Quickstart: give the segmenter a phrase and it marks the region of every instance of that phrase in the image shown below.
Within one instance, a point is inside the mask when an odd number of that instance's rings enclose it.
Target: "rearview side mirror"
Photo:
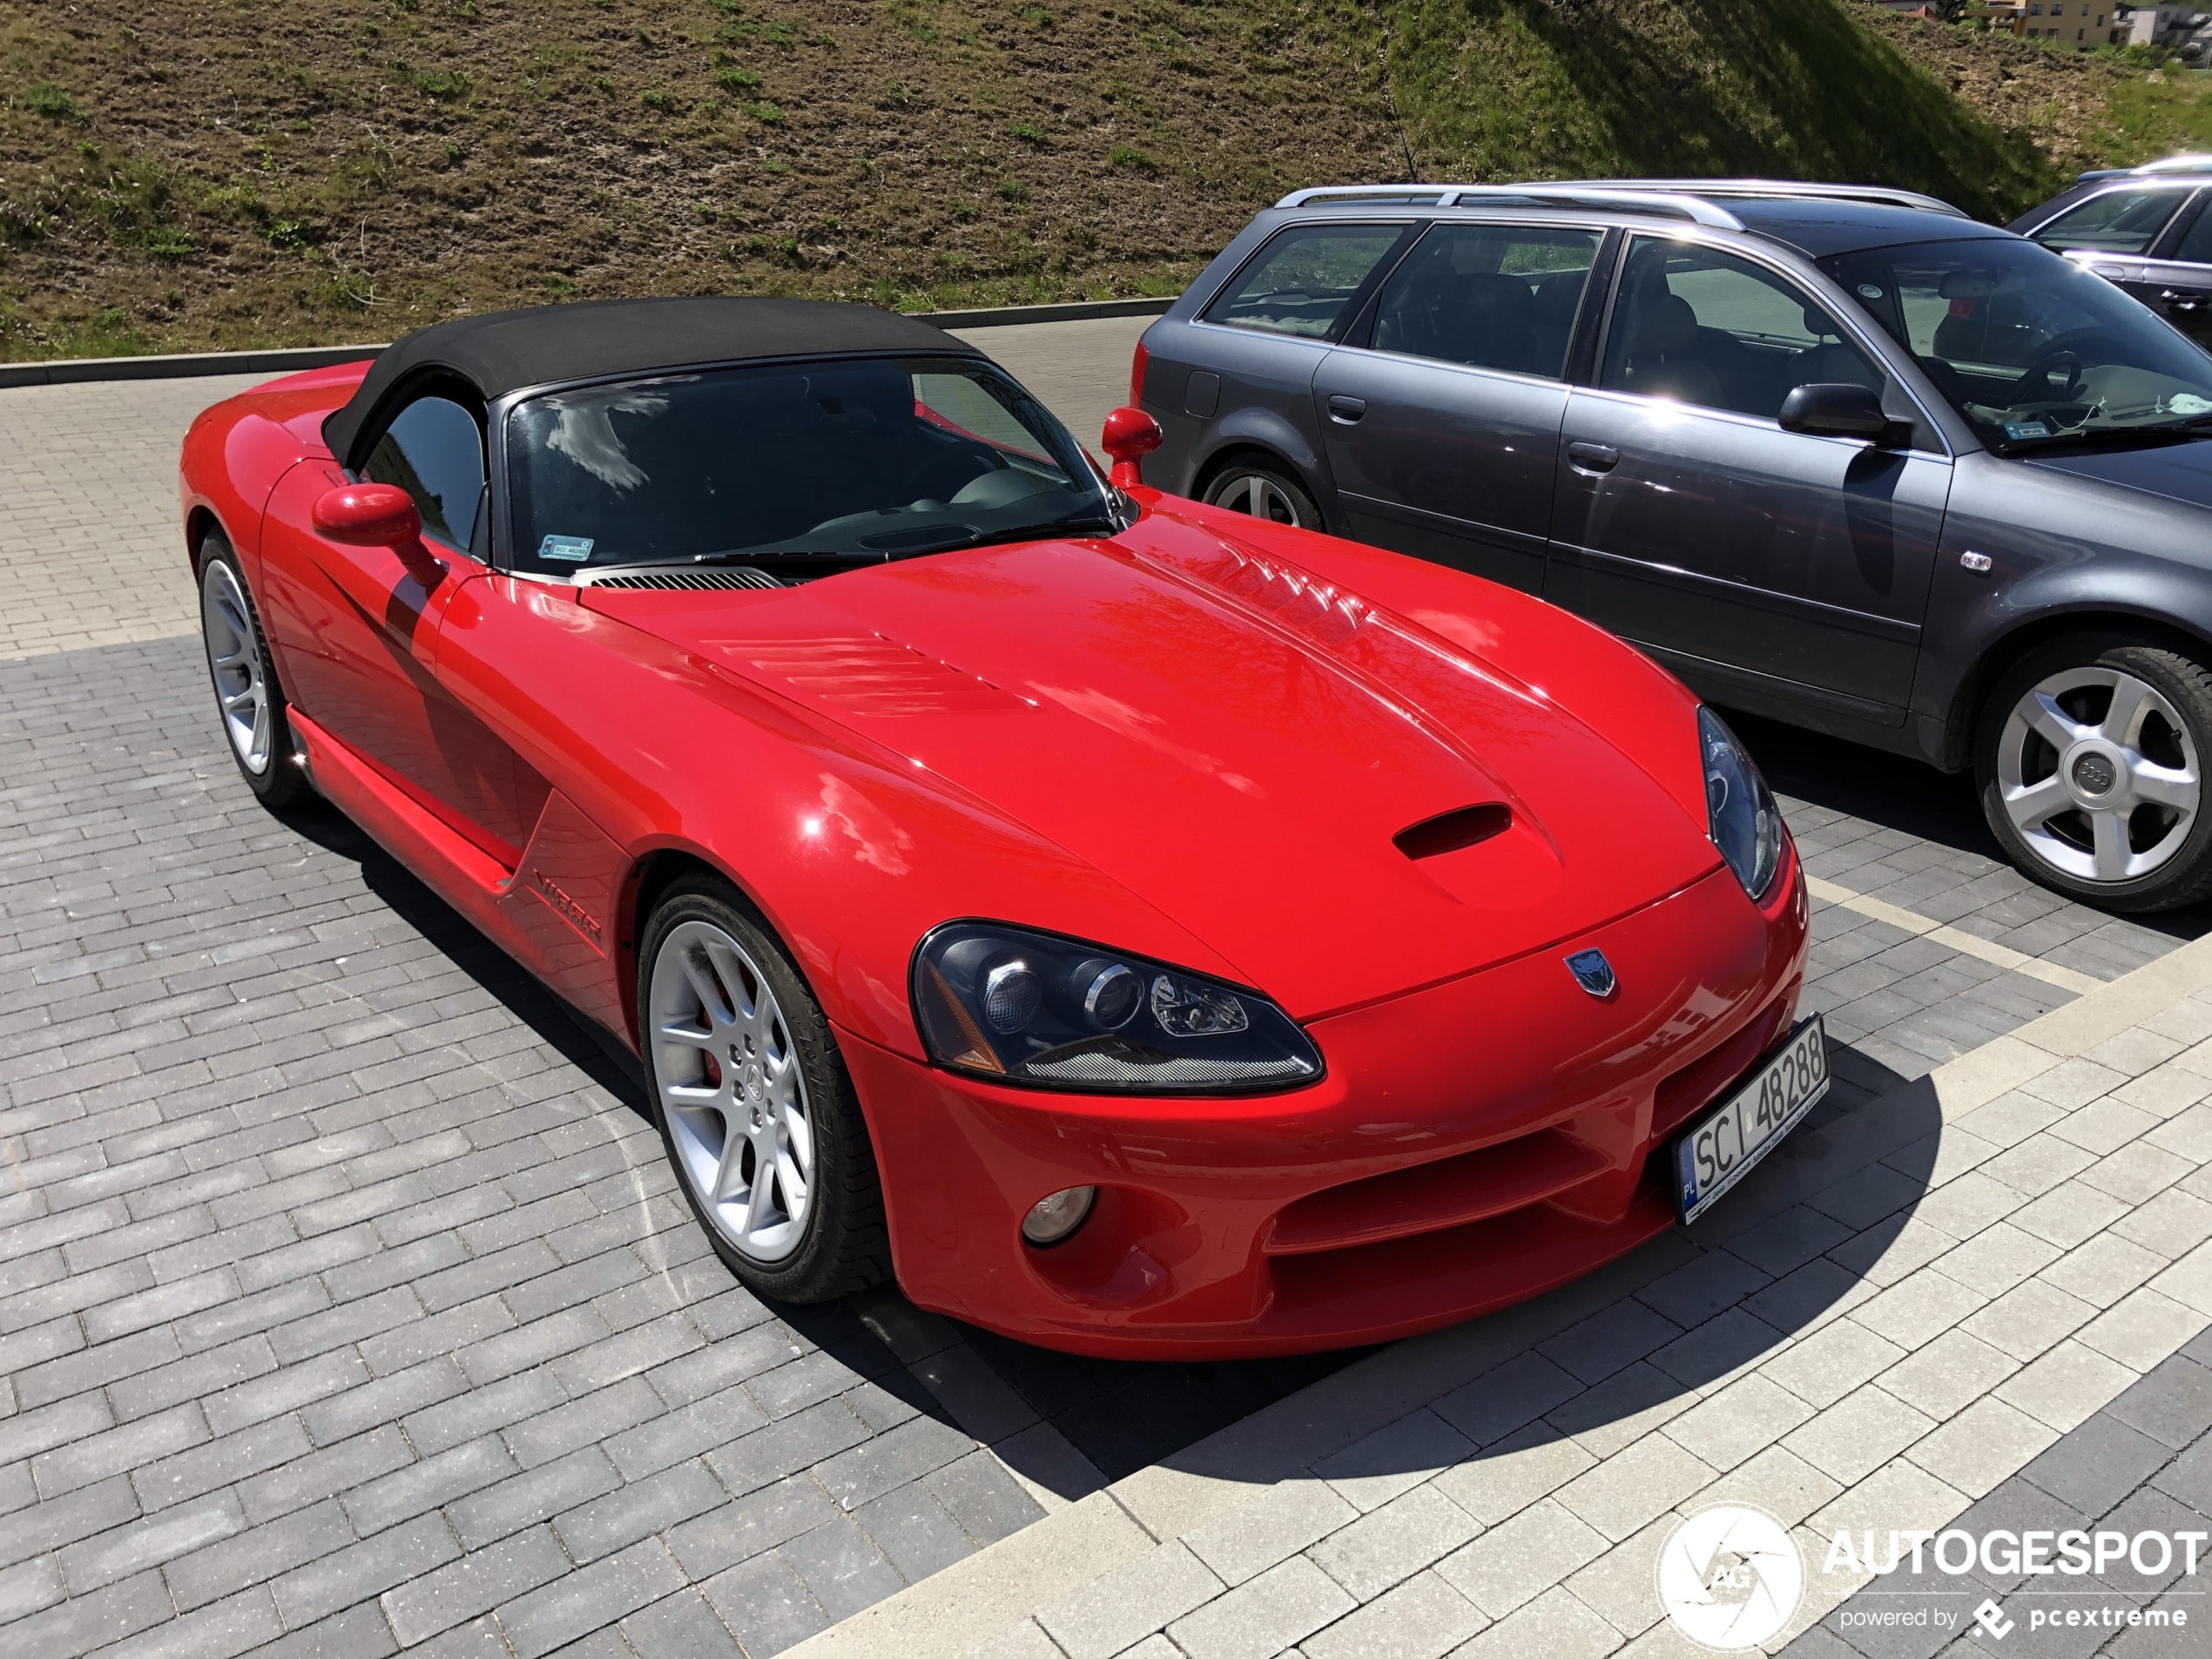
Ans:
[[[1787,395],[1777,420],[1783,429],[1793,432],[1882,442],[1892,423],[1882,407],[1879,395],[1871,388],[1852,382],[1801,384]]]
[[[419,512],[406,491],[395,485],[372,482],[344,485],[328,490],[316,500],[310,512],[314,531],[329,540],[348,545],[401,548],[419,541],[422,527]]]
[[[1103,446],[1114,462],[1111,480],[1118,487],[1125,488],[1141,485],[1142,482],[1138,463],[1142,456],[1160,448],[1164,436],[1156,419],[1140,409],[1125,406],[1109,413],[1103,431]]]

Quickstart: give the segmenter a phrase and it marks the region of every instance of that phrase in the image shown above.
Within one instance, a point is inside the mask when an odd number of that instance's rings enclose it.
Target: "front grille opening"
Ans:
[[[1422,860],[1455,852],[1501,834],[1512,826],[1511,811],[1504,803],[1489,803],[1454,810],[1417,823],[1393,836],[1393,844],[1410,859]]]

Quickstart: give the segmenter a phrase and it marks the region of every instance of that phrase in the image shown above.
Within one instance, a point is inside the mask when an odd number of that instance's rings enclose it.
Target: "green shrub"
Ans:
[[[656,88],[640,94],[639,102],[644,107],[656,111],[665,111],[672,107],[674,101],[672,95],[664,89]]]
[[[780,124],[785,118],[785,111],[778,105],[770,102],[759,102],[749,105],[748,113],[755,119],[767,125]]]
[[[759,87],[762,84],[762,77],[755,71],[739,66],[726,66],[715,70],[713,78],[717,84],[728,88],[747,91]]]
[[[83,121],[87,118],[71,95],[49,80],[42,80],[33,84],[25,96],[26,105],[36,114],[50,118]]]
[[[1042,148],[1048,142],[1047,136],[1042,128],[1032,123],[1015,123],[1009,129],[1011,135],[1015,138],[1036,147]]]

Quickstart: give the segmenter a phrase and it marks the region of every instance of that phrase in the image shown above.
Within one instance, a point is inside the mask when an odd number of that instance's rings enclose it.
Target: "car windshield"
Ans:
[[[782,577],[821,576],[846,567],[1039,535],[1113,531],[1111,498],[1075,442],[1049,411],[988,363],[964,358],[876,359],[780,363],[651,378],[536,395],[518,404],[507,417],[506,451],[516,569],[563,577],[617,566],[678,563],[755,564]]]
[[[2212,358],[2127,293],[2074,262],[2026,240],[1991,238],[1884,247],[1831,258],[1821,266],[1916,358],[1931,380],[1987,445],[2003,455],[2089,443],[2125,445],[2180,441],[2212,435]]]

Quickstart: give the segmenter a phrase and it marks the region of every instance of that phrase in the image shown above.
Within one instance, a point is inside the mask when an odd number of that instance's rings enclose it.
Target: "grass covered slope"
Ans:
[[[457,312],[580,295],[725,291],[819,293],[916,307],[1176,291],[1259,206],[1298,184],[1376,179],[1756,172],[1906,183],[2000,218],[2048,193],[2082,164],[2166,149],[2199,122],[2197,90],[2039,48],[1898,21],[1862,0],[15,0],[0,17],[0,357],[385,338]]]

